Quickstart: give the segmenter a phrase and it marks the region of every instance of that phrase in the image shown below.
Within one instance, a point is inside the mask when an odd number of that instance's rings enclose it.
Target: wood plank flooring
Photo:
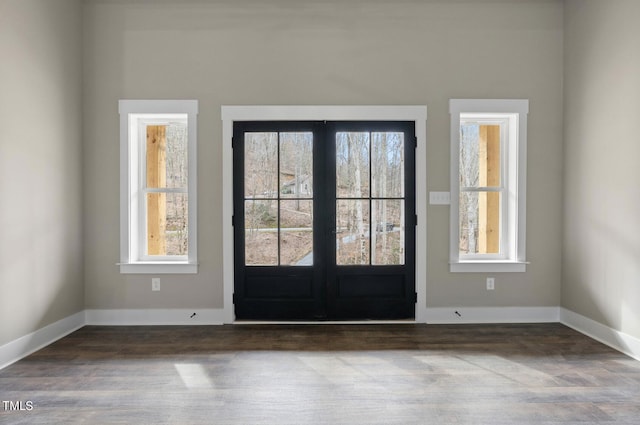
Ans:
[[[640,363],[560,324],[510,325],[244,325],[173,327],[86,327],[0,371],[0,420],[2,424],[430,424],[640,424]]]

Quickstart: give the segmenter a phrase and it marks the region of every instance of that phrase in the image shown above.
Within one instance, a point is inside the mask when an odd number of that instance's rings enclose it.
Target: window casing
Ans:
[[[526,137],[528,100],[451,99],[450,103],[451,123],[451,163],[450,272],[526,272],[525,238],[526,234]]]
[[[121,252],[120,273],[197,273],[196,166],[197,120],[198,104],[196,100],[121,100],[119,104],[121,149]]]

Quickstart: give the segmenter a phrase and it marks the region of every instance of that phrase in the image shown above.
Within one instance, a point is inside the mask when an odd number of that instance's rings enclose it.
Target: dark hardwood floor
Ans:
[[[640,424],[640,363],[560,324],[510,325],[249,325],[170,327],[86,327],[0,371],[0,424],[460,424]]]

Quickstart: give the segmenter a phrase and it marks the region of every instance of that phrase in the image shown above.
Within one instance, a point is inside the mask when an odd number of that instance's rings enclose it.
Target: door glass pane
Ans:
[[[372,250],[372,264],[377,265],[402,265],[405,261],[404,245],[405,246],[404,200],[372,200],[372,222],[375,223],[375,231],[372,232],[373,249]]]
[[[280,245],[281,265],[288,265],[305,266],[313,265],[313,201],[301,200],[289,200],[280,202]]]
[[[278,133],[274,132],[258,132],[254,133],[245,133],[245,150],[244,154],[245,182],[245,198],[249,199],[256,198],[276,198],[278,193]]]
[[[336,193],[338,198],[365,198],[369,196],[369,168],[370,133],[366,132],[338,132],[336,135]]]
[[[491,192],[481,191],[479,192],[460,192],[459,210],[460,223],[459,250],[460,254],[500,254],[500,212],[501,196],[500,192]]]
[[[463,188],[492,187],[499,187],[501,183],[501,172],[500,125],[494,125],[464,124],[460,126],[461,132],[461,141],[459,162],[460,166],[460,186]]]
[[[294,133],[280,133],[280,192],[282,197],[301,198],[313,198],[313,134],[310,132],[298,132]]]
[[[401,132],[385,132],[383,133],[372,133],[372,143],[371,147],[372,167],[371,175],[372,179],[372,197],[401,198],[404,196],[404,134]]]
[[[369,256],[370,248],[369,229],[370,225],[369,214],[369,200],[336,200],[336,261],[338,265],[366,265],[370,264]]]
[[[278,214],[277,201],[273,200],[250,200],[245,202],[245,265],[278,265]]]

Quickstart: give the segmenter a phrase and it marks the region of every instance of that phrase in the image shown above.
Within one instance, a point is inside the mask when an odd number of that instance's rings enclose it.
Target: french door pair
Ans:
[[[413,318],[415,313],[415,122],[275,122],[234,122],[233,144],[234,178],[234,302],[236,319],[277,320],[348,320]]]

